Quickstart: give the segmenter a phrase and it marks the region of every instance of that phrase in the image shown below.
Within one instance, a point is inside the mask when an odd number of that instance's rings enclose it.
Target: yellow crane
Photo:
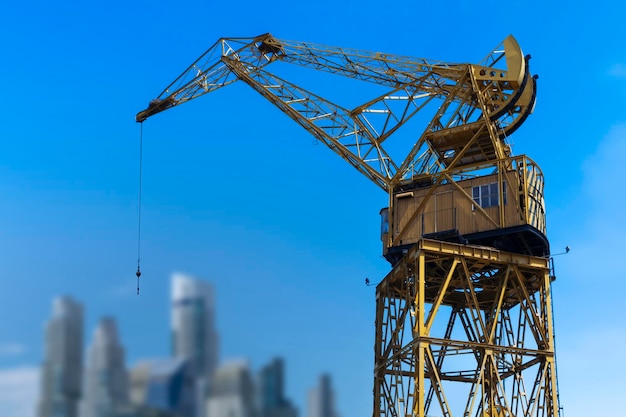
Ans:
[[[136,116],[137,122],[239,80],[246,83],[355,168],[389,194],[389,206],[380,211],[383,254],[393,268],[377,287],[373,416],[557,416],[559,410],[556,385],[549,254],[543,197],[543,175],[537,164],[525,155],[514,156],[507,139],[526,119],[534,108],[537,77],[530,74],[528,58],[511,35],[477,64],[455,63],[277,39],[269,33],[251,38],[221,38]],[[301,67],[362,81],[368,98],[355,106],[343,106],[310,91],[269,71],[282,65]],[[400,129],[413,121],[421,122],[423,131],[414,132],[408,144]]]

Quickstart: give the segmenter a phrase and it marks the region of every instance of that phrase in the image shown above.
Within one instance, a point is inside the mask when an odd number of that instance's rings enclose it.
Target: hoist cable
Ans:
[[[137,294],[139,294],[139,280],[141,275],[140,266],[141,235],[141,215],[142,193],[142,153],[143,131],[143,123],[140,123],[139,163],[139,175],[138,198],[138,219],[137,242],[137,269],[136,273],[137,279]]]

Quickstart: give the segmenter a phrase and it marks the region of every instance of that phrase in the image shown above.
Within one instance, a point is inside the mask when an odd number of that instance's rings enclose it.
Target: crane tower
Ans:
[[[510,36],[477,64],[447,62],[278,39],[269,33],[251,38],[221,38],[136,116],[137,122],[239,80],[250,86],[388,194],[388,206],[380,211],[382,252],[393,268],[377,286],[373,417],[437,416],[490,417],[557,417],[558,406],[551,291],[550,247],[546,235],[542,171],[527,155],[513,155],[508,139],[534,109],[537,76],[530,75],[529,56],[524,56],[515,38]],[[371,93],[363,102],[342,106],[268,70],[282,66],[319,71],[363,82],[358,94]]]

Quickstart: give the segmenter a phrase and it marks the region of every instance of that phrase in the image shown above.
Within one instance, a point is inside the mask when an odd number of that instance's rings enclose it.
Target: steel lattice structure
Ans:
[[[135,117],[138,122],[239,80],[246,83],[389,195],[389,207],[381,211],[383,254],[394,269],[377,285],[374,387],[374,417],[436,416],[491,417],[557,417],[558,411],[551,299],[551,281],[543,195],[543,176],[538,166],[528,156],[513,156],[507,139],[526,119],[535,106],[536,80],[516,40],[511,35],[477,64],[455,63],[277,39],[269,33],[251,38],[221,38]],[[269,71],[277,65],[305,68],[363,82],[378,89],[357,106],[343,106]],[[428,121],[423,131],[415,132],[407,152],[397,155],[392,145],[402,127],[419,117]]]
[[[454,64],[408,57],[275,39],[270,33],[253,38],[223,38],[213,45],[142,111],[137,114],[136,120],[140,122],[155,114],[199,97],[239,80],[244,81],[306,129],[318,139],[386,191],[393,186],[418,176],[455,165],[445,156],[452,151],[460,151],[472,139],[467,156],[475,163],[508,156],[510,151],[499,139],[510,134],[522,123],[534,105],[534,84],[516,41],[511,36],[485,58],[482,65]],[[388,91],[356,107],[348,109],[304,89],[270,72],[265,68],[276,62],[300,66],[389,87]],[[439,109],[420,139],[406,157],[392,158],[384,147],[384,142],[407,121],[433,102]],[[431,166],[424,171],[424,160]]]
[[[374,404],[374,415],[387,417],[440,415],[487,416],[557,416],[556,385],[549,268],[548,259],[503,252],[488,248],[421,239],[394,268],[377,287]],[[456,398],[450,398],[450,392],[456,393]]]

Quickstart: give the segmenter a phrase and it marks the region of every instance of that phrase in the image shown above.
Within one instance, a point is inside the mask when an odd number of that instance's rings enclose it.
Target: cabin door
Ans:
[[[456,216],[453,197],[453,190],[435,194],[435,208],[435,232],[442,232],[456,229]]]

